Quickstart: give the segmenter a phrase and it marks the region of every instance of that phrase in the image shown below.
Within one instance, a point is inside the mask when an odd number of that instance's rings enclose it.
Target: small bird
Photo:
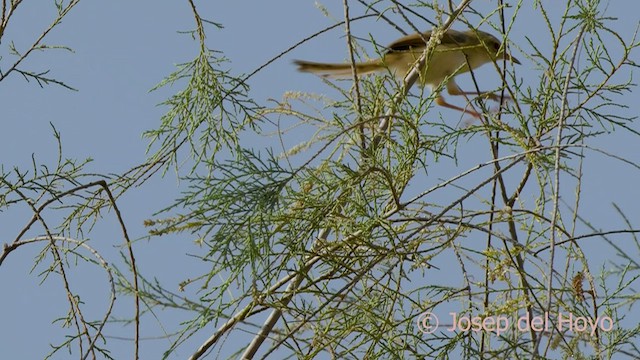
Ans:
[[[427,59],[426,66],[420,69],[420,86],[428,86],[432,90],[439,87],[446,82],[447,92],[451,95],[482,95],[497,101],[497,96],[489,93],[466,92],[461,90],[455,82],[454,77],[459,74],[478,68],[484,64],[504,58],[516,64],[521,64],[516,58],[507,53],[499,40],[491,34],[478,30],[458,31],[450,29],[443,34],[439,44],[435,48],[431,57]],[[405,77],[424,51],[431,36],[432,32],[428,31],[421,34],[414,34],[403,37],[390,44],[382,58],[354,64],[358,75],[364,75],[389,70],[395,77]],[[299,71],[313,73],[324,77],[343,78],[352,76],[352,63],[323,63],[295,60]],[[447,103],[439,93],[435,100],[438,105],[465,112],[463,108]],[[481,117],[478,113],[471,111],[467,111],[474,116]]]

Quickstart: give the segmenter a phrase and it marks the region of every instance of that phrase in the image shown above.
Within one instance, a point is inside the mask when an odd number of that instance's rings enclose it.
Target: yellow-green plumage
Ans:
[[[450,30],[445,32],[421,71],[420,82],[421,86],[438,87],[448,79],[447,90],[451,95],[470,94],[460,90],[453,79],[454,76],[479,67],[484,64],[504,58],[518,64],[519,61],[505,52],[500,41],[491,34],[477,30],[460,31]],[[424,52],[432,33],[428,31],[421,34],[408,35],[397,40],[390,44],[382,58],[368,61],[355,63],[355,69],[358,75],[364,75],[388,70],[397,77],[404,77]],[[293,62],[298,66],[299,71],[312,73],[326,77],[352,77],[352,63],[323,63],[297,60]],[[441,96],[435,100],[441,105],[460,110],[462,109],[446,103]]]

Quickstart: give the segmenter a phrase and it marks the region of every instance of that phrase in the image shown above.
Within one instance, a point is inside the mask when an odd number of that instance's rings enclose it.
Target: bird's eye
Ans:
[[[493,43],[493,49],[497,52],[499,50],[500,46],[501,45],[497,43]]]

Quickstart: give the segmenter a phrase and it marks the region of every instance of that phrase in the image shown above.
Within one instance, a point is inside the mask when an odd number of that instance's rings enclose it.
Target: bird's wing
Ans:
[[[417,33],[403,37],[393,42],[387,47],[389,52],[395,52],[410,51],[416,48],[424,48],[431,35],[432,31],[428,31],[421,34]],[[450,29],[443,34],[441,41],[439,45],[448,48],[465,46],[469,42],[471,38],[463,32]]]

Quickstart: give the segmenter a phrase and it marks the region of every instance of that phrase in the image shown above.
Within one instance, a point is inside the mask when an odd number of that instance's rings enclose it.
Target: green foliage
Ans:
[[[262,104],[250,94],[249,76],[237,76],[225,55],[206,47],[205,25],[222,26],[202,19],[191,1],[196,30],[190,33],[200,46],[194,60],[180,65],[154,89],[182,87],[161,104],[167,109],[157,128],[143,134],[150,141],[148,161],[120,175],[98,175],[85,172],[86,162],[59,159],[54,169],[34,164],[31,170],[16,169],[0,177],[0,206],[4,209],[26,206],[33,218],[29,226],[39,223],[47,235],[29,239],[26,229],[2,252],[0,263],[20,246],[46,242],[34,264],[47,267],[42,276],[62,273],[71,308],[59,321],[62,327],[75,326],[73,335],[54,347],[53,354],[79,343],[84,353],[109,357],[109,340],[101,332],[106,321],[83,319],[80,300],[67,285],[66,274],[75,262],[102,266],[120,293],[135,298],[135,316],[122,322],[136,326],[150,318],[161,319],[166,311],[178,310],[191,316],[178,327],[166,330],[171,342],[164,358],[189,352],[194,360],[210,352],[231,358],[258,355],[275,358],[535,358],[611,359],[621,354],[639,357],[640,326],[628,313],[640,300],[634,290],[639,278],[637,225],[618,208],[614,209],[627,227],[600,229],[582,214],[583,168],[595,153],[640,168],[635,160],[599,149],[597,139],[620,132],[638,137],[635,115],[625,113],[634,85],[631,76],[639,43],[633,33],[616,33],[614,19],[605,15],[606,4],[597,0],[566,0],[561,17],[549,14],[560,5],[543,2],[490,5],[463,1],[459,12],[436,2],[417,2],[407,6],[394,2],[361,2],[364,15],[374,14],[394,28],[422,29],[427,26],[413,10],[428,11],[440,26],[449,23],[488,27],[501,32],[508,49],[534,70],[529,72],[499,62],[470,73],[476,91],[489,90],[501,95],[468,99],[468,106],[483,114],[479,120],[456,123],[436,106],[436,93],[404,88],[407,84],[385,75],[346,81],[323,80],[329,95],[286,93],[281,100]],[[138,275],[133,249],[115,200],[173,167],[180,178],[181,195],[145,222],[151,239],[171,235],[193,240],[200,250],[191,256],[202,270],[184,275],[178,294],[143,268]],[[112,209],[122,228],[122,270],[106,263],[82,238]],[[556,322],[543,332],[516,328],[517,322],[548,316],[554,321],[567,313],[587,319],[610,318],[615,329],[586,332],[558,330]],[[503,316],[512,326],[502,331],[445,331],[451,313],[482,320]],[[585,247],[593,240],[618,255],[602,268],[595,267]],[[432,334],[422,333],[420,318],[426,311],[441,316],[441,327]],[[514,39],[514,29],[529,16],[542,25],[529,37]],[[46,84],[45,73],[23,72],[16,65],[10,70]],[[58,227],[49,227],[41,215],[44,210],[56,213]],[[486,89],[483,71],[501,80],[495,89]],[[193,338],[208,338],[199,349],[187,348]],[[495,110],[490,99],[501,99]],[[363,41],[354,47],[363,53]],[[259,347],[267,337],[269,348]]]

